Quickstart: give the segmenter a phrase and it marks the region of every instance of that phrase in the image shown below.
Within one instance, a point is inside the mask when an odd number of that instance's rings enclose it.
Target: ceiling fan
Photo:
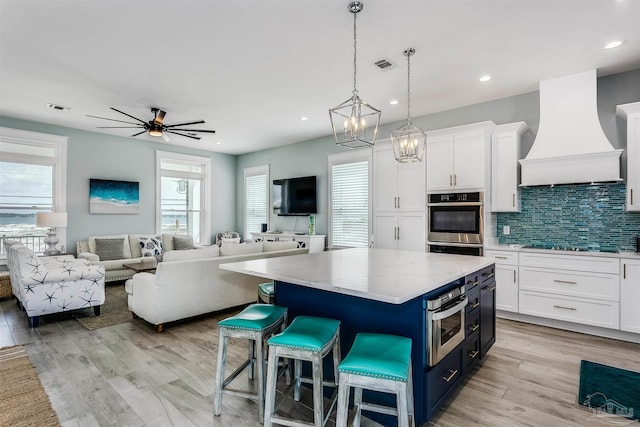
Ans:
[[[87,115],[89,117],[129,124],[134,126],[100,126],[97,128],[130,129],[142,129],[141,131],[129,136],[134,137],[140,135],[146,132],[153,137],[162,136],[165,141],[170,141],[169,134],[174,134],[198,140],[202,139],[196,133],[215,133],[215,130],[195,129],[185,129],[184,126],[199,124],[204,124],[205,120],[201,120],[172,124],[164,124],[163,122],[166,112],[154,107],[150,109],[154,115],[154,119],[147,121],[143,120],[126,113],[115,108],[111,107],[111,109],[135,120],[138,122],[133,122],[95,116]]]

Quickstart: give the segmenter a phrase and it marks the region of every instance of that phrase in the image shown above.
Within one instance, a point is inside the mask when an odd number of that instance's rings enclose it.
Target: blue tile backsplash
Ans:
[[[569,247],[597,251],[608,251],[629,248],[635,249],[635,236],[640,235],[640,212],[625,212],[625,183],[614,184],[578,185],[567,185],[551,187],[530,187],[521,189],[521,213],[497,213],[498,240],[500,244],[513,244],[554,247]],[[503,226],[510,226],[510,235],[503,235]]]

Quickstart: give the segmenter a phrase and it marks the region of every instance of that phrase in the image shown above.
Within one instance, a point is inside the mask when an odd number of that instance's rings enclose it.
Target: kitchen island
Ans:
[[[357,332],[374,332],[401,335],[411,338],[416,425],[420,425],[430,419],[492,345],[495,339],[495,304],[494,259],[481,257],[376,249],[355,248],[279,258],[261,259],[219,265],[222,269],[264,277],[275,281],[275,303],[289,308],[289,320],[301,314],[341,319],[341,338],[342,356],[346,355]],[[464,330],[464,340],[435,363],[429,364],[430,332],[427,301],[462,288],[463,296],[469,302],[458,316],[457,325],[447,326],[453,332]],[[371,414],[371,418],[385,425],[396,425],[394,420],[378,414]],[[371,393],[364,398],[393,404],[389,396]]]

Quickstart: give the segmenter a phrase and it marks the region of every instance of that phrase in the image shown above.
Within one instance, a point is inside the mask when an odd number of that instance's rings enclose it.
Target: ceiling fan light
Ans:
[[[161,129],[150,129],[148,133],[149,133],[149,135],[156,137],[162,136],[163,134]]]

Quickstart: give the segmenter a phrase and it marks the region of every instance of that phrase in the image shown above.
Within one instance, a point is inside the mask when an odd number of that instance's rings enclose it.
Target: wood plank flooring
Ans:
[[[30,329],[25,316],[12,300],[0,301],[0,346],[24,344],[63,426],[258,426],[256,403],[243,398],[224,395],[222,416],[214,417],[212,413],[217,345],[217,321],[230,314],[226,313],[170,326],[161,334],[156,334],[151,326],[139,319],[111,327],[88,331],[69,315],[44,316],[38,329]],[[600,424],[588,421],[591,411],[577,404],[580,359],[585,359],[640,372],[640,345],[528,324],[499,319],[496,342],[482,365],[430,425],[446,427],[489,426],[580,426]],[[247,353],[245,340],[230,340],[228,363],[237,365]],[[286,401],[281,411],[311,419],[311,412],[307,407]],[[311,400],[310,391],[304,390],[302,402],[308,406]],[[250,383],[241,376],[237,381],[238,386]],[[366,419],[366,426],[378,425]]]

